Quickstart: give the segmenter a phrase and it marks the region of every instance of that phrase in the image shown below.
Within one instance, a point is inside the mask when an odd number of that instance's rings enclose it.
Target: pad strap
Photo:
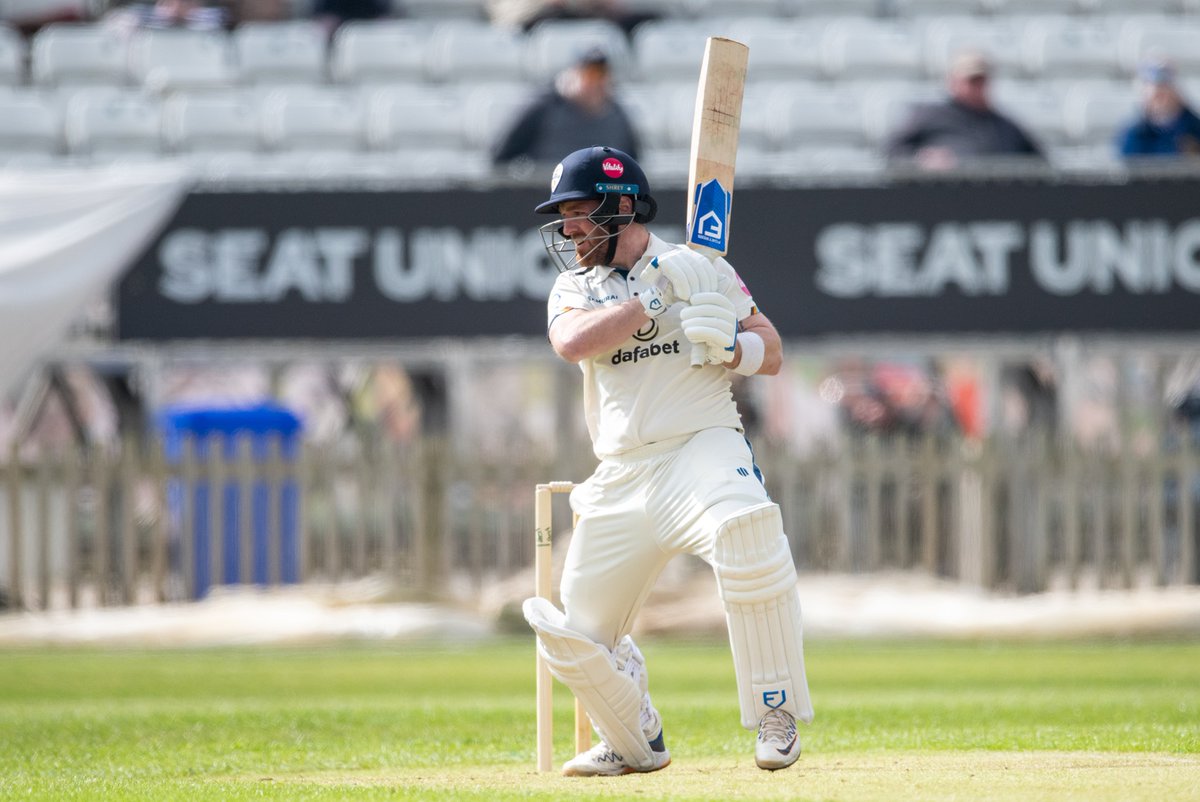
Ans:
[[[636,680],[618,669],[613,654],[607,649],[579,633],[566,628],[564,615],[546,599],[535,597],[526,600],[522,607],[525,618],[538,635],[538,648],[554,677],[570,688],[583,705],[606,744],[615,751],[630,765],[642,770],[653,769],[654,759],[650,744],[639,722],[644,691]]]

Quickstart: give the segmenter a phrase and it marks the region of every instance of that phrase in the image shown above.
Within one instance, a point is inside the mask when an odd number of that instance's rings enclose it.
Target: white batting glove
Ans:
[[[691,304],[681,311],[681,324],[685,336],[690,342],[706,346],[708,354],[707,361],[711,364],[720,364],[732,361],[736,353],[736,342],[737,320],[734,304],[724,294],[717,292],[698,292],[691,295]]]
[[[675,296],[680,300],[689,301],[695,293],[717,292],[719,275],[713,264],[708,258],[697,252],[686,248],[675,248],[654,258],[643,273],[643,277],[650,283],[662,287],[661,279],[665,279]]]
[[[667,298],[661,290],[654,286],[650,286],[640,292],[637,297],[642,304],[644,308],[646,315],[651,318],[656,318],[665,312],[670,304]]]

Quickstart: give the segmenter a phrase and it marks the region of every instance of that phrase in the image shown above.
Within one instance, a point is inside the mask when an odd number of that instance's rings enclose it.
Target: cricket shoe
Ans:
[[[759,768],[771,771],[786,768],[794,763],[800,755],[801,747],[794,716],[784,710],[770,710],[761,720],[756,743],[755,760]]]
[[[662,730],[650,742],[653,763],[650,768],[641,769],[627,763],[622,756],[602,742],[566,762],[563,767],[562,774],[569,777],[609,776],[618,776],[633,773],[658,771],[670,764],[670,755],[664,744]]]

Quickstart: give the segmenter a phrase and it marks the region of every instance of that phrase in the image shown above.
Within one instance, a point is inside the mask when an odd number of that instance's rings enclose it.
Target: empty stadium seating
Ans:
[[[564,66],[593,44],[609,52],[619,91],[641,135],[649,172],[674,179],[686,167],[696,78],[707,35],[727,35],[749,43],[751,50],[739,174],[778,178],[788,170],[880,169],[880,144],[915,102],[940,98],[944,72],[953,53],[967,45],[984,49],[996,64],[996,101],[1071,167],[1111,167],[1115,132],[1134,113],[1137,97],[1131,80],[1140,61],[1155,52],[1174,59],[1194,100],[1200,97],[1200,0],[724,0],[629,0],[629,8],[660,14],[628,34],[606,21],[547,21],[522,34],[488,24],[482,0],[405,0],[403,18],[347,22],[331,37],[313,21],[247,22],[229,32],[139,31],[123,36],[105,24],[51,23],[27,38],[0,24],[0,169],[46,161],[184,157],[213,174],[344,171],[372,176],[398,169],[415,178],[439,169],[465,182],[488,174],[488,149],[502,128]]]
[[[78,85],[104,85],[113,86],[126,84],[129,80],[125,41],[112,29],[102,25],[58,23],[45,26],[34,34],[31,41],[31,76],[34,83],[40,86],[50,87]]]

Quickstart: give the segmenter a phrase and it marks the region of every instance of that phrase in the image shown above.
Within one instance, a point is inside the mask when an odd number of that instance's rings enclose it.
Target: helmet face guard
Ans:
[[[586,218],[595,226],[585,241],[588,250],[581,254],[573,241],[564,234],[564,217],[539,227],[544,246],[562,272],[578,265],[580,258],[590,256],[597,248],[606,247],[605,263],[612,261],[616,251],[617,239],[622,229],[632,222],[649,223],[656,214],[657,204],[649,194],[648,181],[640,166],[627,154],[614,148],[593,147],[573,152],[557,165],[552,176],[550,198],[537,206],[534,211],[544,214],[558,213],[562,203],[579,200],[600,200],[599,205]],[[633,198],[633,213],[620,214],[620,200],[627,195]]]
[[[618,236],[624,227],[635,220],[636,214],[618,214],[622,195],[614,192],[606,195],[599,205],[585,218],[594,226],[585,240],[578,244],[564,233],[565,218],[559,218],[543,225],[539,229],[545,249],[555,261],[560,272],[564,272],[579,266],[581,258],[586,258],[601,248],[606,249],[604,262],[611,262],[615,254]]]

